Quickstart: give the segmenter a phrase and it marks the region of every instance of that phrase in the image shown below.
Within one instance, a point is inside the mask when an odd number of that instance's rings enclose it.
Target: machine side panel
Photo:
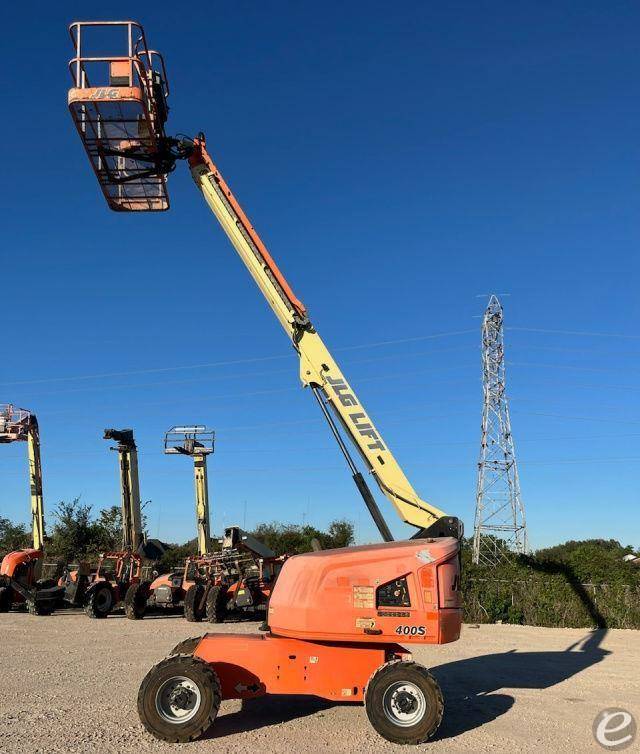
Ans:
[[[358,646],[355,652],[353,644],[323,644],[280,637],[240,634],[206,634],[193,654],[210,663],[220,679],[223,699],[252,698],[266,694],[290,694],[311,695],[336,701],[362,702],[366,685],[373,672],[385,662],[390,654],[405,653],[401,648],[393,644],[381,644],[366,647]],[[223,658],[233,658],[233,662],[219,660]]]

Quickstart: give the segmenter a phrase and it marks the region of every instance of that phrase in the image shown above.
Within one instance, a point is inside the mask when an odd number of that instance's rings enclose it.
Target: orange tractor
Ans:
[[[307,694],[339,702],[364,702],[370,722],[383,737],[398,743],[420,743],[435,734],[443,714],[443,699],[436,682],[399,643],[440,644],[458,640],[461,624],[459,539],[462,535],[462,524],[419,496],[317,331],[303,302],[296,296],[209,153],[202,133],[193,139],[166,136],[169,89],[161,57],[149,49],[140,24],[129,22],[76,22],[70,28],[76,54],[70,62],[73,84],[67,97],[71,115],[110,208],[120,212],[168,210],[167,176],[180,159],[187,159],[194,182],[279,321],[298,356],[300,381],[312,392],[348,466],[354,482],[384,541],[380,544],[312,553],[287,559],[269,599],[265,633],[209,635],[180,644],[172,655],[152,668],[139,688],[138,709],[142,722],[155,737],[181,743],[198,737],[212,725],[223,699],[249,699],[265,694]],[[355,448],[370,475],[404,522],[418,529],[412,540],[395,541],[348,443]],[[90,37],[95,28],[106,25],[124,30],[127,44],[110,55],[91,53]],[[361,311],[365,323],[372,312],[369,305]]]
[[[192,623],[206,620],[213,623],[220,623],[230,619],[251,618],[264,618],[269,597],[286,556],[276,557],[274,553],[238,527],[228,527],[225,531],[221,551],[187,557],[184,569],[157,576],[151,583],[143,581],[134,584],[129,590],[125,599],[125,614],[131,619],[142,619],[149,609],[174,609],[183,608],[185,618]]]
[[[213,552],[211,544],[207,457],[214,452],[215,432],[202,425],[174,426],[165,433],[164,446],[165,454],[192,457],[194,472],[198,555],[188,557],[182,569],[157,576],[152,582],[137,579],[128,589],[125,600],[125,613],[129,619],[142,619],[149,609],[183,609],[186,619],[197,623],[205,618],[214,623],[233,617],[264,615],[267,600],[283,559],[238,527],[230,527],[225,530],[221,551]]]
[[[187,592],[185,600],[185,617],[192,621],[208,620],[213,623],[221,623],[227,619],[252,618],[264,618],[271,593],[287,556],[278,556],[261,542],[237,526],[226,528],[222,544],[222,550],[203,557],[193,558],[186,566],[195,568],[199,576]]]
[[[187,558],[183,569],[156,576],[153,581],[141,581],[133,585],[126,595],[125,612],[129,619],[138,620],[143,618],[149,609],[172,610],[182,608],[188,620],[202,620],[196,614],[196,604],[198,593],[211,579],[211,569],[208,565],[211,549],[209,499],[208,488],[207,457],[214,452],[215,432],[202,425],[174,426],[165,433],[164,444],[164,454],[185,456],[193,458],[196,506],[197,540],[198,555]]]

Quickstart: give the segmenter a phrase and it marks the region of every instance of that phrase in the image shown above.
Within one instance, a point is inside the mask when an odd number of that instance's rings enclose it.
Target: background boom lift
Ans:
[[[0,445],[15,442],[26,442],[28,451],[32,547],[8,553],[0,565],[0,612],[8,611],[13,603],[22,603],[27,605],[29,612],[40,615],[49,614],[54,610],[58,590],[50,588],[54,585],[40,581],[44,552],[45,527],[39,425],[35,414],[26,410],[17,408],[10,404],[0,406]]]
[[[137,552],[144,543],[144,536],[141,520],[141,504],[139,480],[137,450],[132,429],[104,429],[104,439],[118,442],[116,447],[111,449],[117,451],[119,460],[122,520],[122,549]]]
[[[194,180],[299,354],[301,383],[311,388],[348,463],[355,482],[385,542],[381,544],[311,553],[290,558],[284,565],[269,604],[266,634],[209,634],[176,647],[174,654],[154,666],[143,680],[138,697],[138,712],[143,723],[156,738],[182,743],[200,736],[214,721],[222,699],[251,698],[265,693],[314,695],[333,700],[364,702],[370,722],[382,736],[397,743],[420,743],[435,734],[443,715],[443,700],[438,685],[425,668],[411,661],[410,654],[397,643],[439,644],[458,640],[461,625],[459,537],[463,534],[460,522],[419,497],[313,326],[301,301],[296,297],[207,152],[203,135],[191,140],[165,136],[168,88],[164,67],[154,63],[142,31],[135,45],[131,42],[132,22],[120,22],[129,32],[128,55],[99,58],[109,79],[101,87],[89,82],[86,69],[94,60],[81,50],[82,21],[71,25],[76,55],[70,63],[74,84],[68,95],[69,108],[110,207],[120,211],[165,209],[168,205],[165,181],[163,205],[146,206],[118,193],[118,187],[135,187],[141,173],[163,180],[177,159],[188,158]],[[355,465],[339,429],[347,433],[377,483],[402,520],[418,528],[417,538],[396,543],[365,481]],[[115,118],[127,138],[101,138],[105,126]],[[137,112],[136,120],[124,115],[126,107]]]
[[[160,558],[164,549],[157,540],[146,541],[142,527],[141,506],[136,443],[131,429],[105,429],[103,438],[117,442],[117,446],[111,449],[118,451],[120,478],[122,521],[122,549],[118,551],[102,553],[99,558],[97,570],[84,594],[85,613],[92,618],[105,618],[119,605],[125,602],[127,594],[131,587],[141,582],[143,574],[143,558]]]
[[[187,612],[187,606],[194,602],[196,585],[203,578],[202,571],[197,565],[206,558],[211,549],[209,497],[208,490],[207,456],[213,452],[215,432],[201,425],[173,427],[165,433],[164,446],[165,454],[189,456],[193,458],[196,506],[197,540],[198,556],[187,558],[183,570],[157,576],[153,581],[140,581],[131,586],[125,598],[125,613],[129,619],[138,620],[143,618],[148,608],[174,609],[183,606]]]
[[[198,555],[204,556],[211,551],[210,516],[207,465],[207,456],[214,452],[215,432],[202,425],[189,426],[173,427],[165,433],[164,448],[165,454],[189,456],[193,459],[196,509],[197,543]]]

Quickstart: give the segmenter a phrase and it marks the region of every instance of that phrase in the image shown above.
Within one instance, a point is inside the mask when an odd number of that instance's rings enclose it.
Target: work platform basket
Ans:
[[[148,48],[142,26],[134,21],[106,22],[73,22],[68,29],[76,52],[68,65],[74,83],[68,94],[69,109],[104,195],[111,209],[118,211],[162,211],[169,208],[166,180],[167,166],[162,164],[163,147],[166,139],[164,127],[168,112],[167,99],[169,92],[164,63],[161,54]],[[116,49],[120,54],[102,54],[103,49]]]
[[[12,404],[0,404],[0,443],[9,443],[17,441],[27,441],[31,419],[31,413],[23,409],[14,407]]]

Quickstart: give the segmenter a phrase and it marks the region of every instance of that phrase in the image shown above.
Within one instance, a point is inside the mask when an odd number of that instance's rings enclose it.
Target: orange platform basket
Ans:
[[[163,146],[166,140],[164,126],[168,112],[167,99],[169,91],[164,62],[160,54],[148,48],[142,26],[134,21],[73,22],[68,29],[76,52],[68,65],[74,83],[68,94],[68,106],[75,124],[109,207],[116,211],[163,211],[170,208],[165,175],[172,168],[163,162]],[[102,54],[103,49],[115,49],[119,54]]]

